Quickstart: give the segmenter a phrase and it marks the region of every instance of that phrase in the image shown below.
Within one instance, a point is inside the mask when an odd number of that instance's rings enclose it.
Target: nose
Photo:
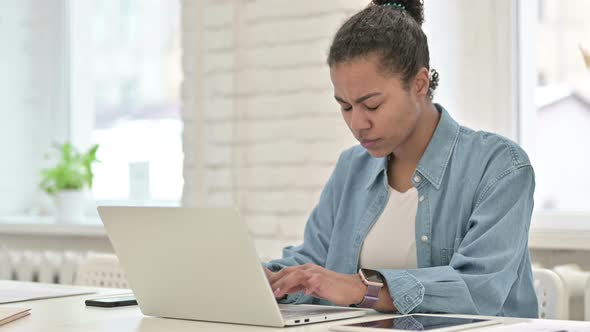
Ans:
[[[350,119],[350,127],[352,131],[356,133],[360,133],[361,131],[369,129],[371,127],[371,123],[366,114],[364,110],[353,107],[354,108],[349,111],[351,112]]]

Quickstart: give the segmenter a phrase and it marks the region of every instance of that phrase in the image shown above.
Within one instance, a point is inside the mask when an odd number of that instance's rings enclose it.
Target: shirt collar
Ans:
[[[459,136],[460,128],[459,124],[454,120],[442,106],[435,104],[436,109],[441,113],[440,118],[434,133],[425,151],[418,164],[416,170],[438,190],[439,189],[449,161]],[[374,158],[374,166],[367,185],[367,189],[371,187],[381,173],[386,171],[388,162],[386,157],[383,158]],[[417,187],[417,182],[413,184]]]

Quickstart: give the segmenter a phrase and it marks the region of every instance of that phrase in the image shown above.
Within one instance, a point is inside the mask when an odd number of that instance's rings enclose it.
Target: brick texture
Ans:
[[[200,4],[187,0],[183,4],[183,34],[185,82],[183,88],[184,117],[185,183],[183,203],[188,206],[233,206],[239,209],[253,236],[261,258],[265,260],[280,256],[282,246],[301,243],[304,226],[341,151],[355,143],[340,115],[338,106],[333,100],[333,92],[325,59],[332,36],[345,19],[366,5],[367,1],[261,0],[205,1]]]

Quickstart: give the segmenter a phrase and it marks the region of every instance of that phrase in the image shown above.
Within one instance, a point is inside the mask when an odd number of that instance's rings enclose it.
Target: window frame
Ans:
[[[535,105],[536,69],[535,47],[536,33],[535,24],[539,13],[538,0],[518,0],[514,2],[515,34],[514,52],[516,60],[516,74],[517,86],[516,101],[518,142],[529,154],[534,167],[535,159],[536,113],[537,109]],[[590,249],[590,208],[578,211],[537,209],[533,213],[529,246],[534,249],[553,249],[586,250]]]
[[[92,68],[92,57],[84,53],[91,49],[89,45],[91,38],[77,37],[89,32],[83,29],[92,28],[86,18],[92,15],[91,8],[86,1],[69,1],[65,0],[65,28],[64,33],[65,43],[65,73],[64,92],[66,96],[65,113],[67,131],[64,136],[75,146],[85,148],[92,144],[91,137],[95,127],[95,105],[87,100],[94,100],[95,87],[91,84],[93,80],[91,71],[81,70],[82,69]],[[128,199],[99,199],[91,198],[97,205],[131,205],[135,204],[165,206],[178,206],[182,203],[183,195],[182,189],[178,199],[168,200],[150,198],[146,201],[138,202]],[[87,213],[95,216],[96,212],[93,205]],[[184,6],[181,0],[180,8],[181,12]],[[182,21],[182,14],[178,18]]]

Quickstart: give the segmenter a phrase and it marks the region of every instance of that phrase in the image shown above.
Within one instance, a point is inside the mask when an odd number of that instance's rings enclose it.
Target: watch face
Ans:
[[[379,283],[383,283],[383,280],[381,274],[376,271],[367,269],[362,269],[364,275],[367,280],[367,281]]]

